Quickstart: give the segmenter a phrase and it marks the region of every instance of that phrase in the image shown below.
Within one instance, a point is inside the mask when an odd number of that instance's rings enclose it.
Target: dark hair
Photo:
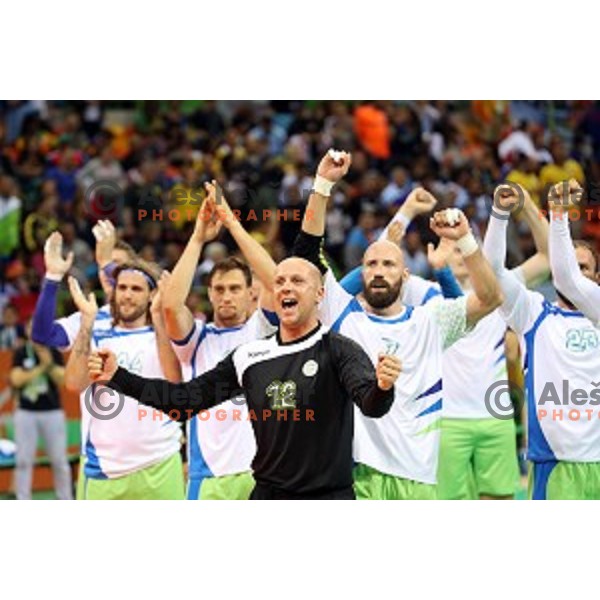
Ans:
[[[247,286],[251,288],[252,282],[252,273],[248,265],[243,261],[235,257],[228,257],[216,263],[208,275],[208,286],[212,286],[212,280],[216,273],[226,273],[235,270],[241,270]]]
[[[116,289],[118,282],[119,275],[123,272],[129,270],[135,270],[140,271],[148,277],[152,283],[148,282],[149,287],[151,291],[157,287],[157,282],[160,277],[161,269],[156,265],[138,258],[134,261],[127,262],[117,266],[113,273],[115,291],[111,294],[110,301],[111,314],[113,315],[113,325],[117,325],[116,312]],[[146,321],[149,325],[152,322],[150,312],[151,303],[148,304],[146,315]]]
[[[581,239],[577,239],[573,241],[574,248],[583,248],[589,251],[593,255],[595,265],[594,272],[597,273],[600,271],[599,254],[594,244],[586,240]]]

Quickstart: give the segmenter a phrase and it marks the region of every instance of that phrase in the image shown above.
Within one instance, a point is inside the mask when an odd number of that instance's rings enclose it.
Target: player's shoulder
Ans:
[[[273,332],[273,333],[264,338],[249,340],[240,344],[233,352],[233,355],[237,357],[246,356],[249,358],[253,358],[262,354],[272,351],[277,345],[275,337],[277,332]]]
[[[360,353],[364,352],[361,346],[354,340],[336,331],[328,330],[323,335],[323,342],[328,343],[332,350],[336,353]]]

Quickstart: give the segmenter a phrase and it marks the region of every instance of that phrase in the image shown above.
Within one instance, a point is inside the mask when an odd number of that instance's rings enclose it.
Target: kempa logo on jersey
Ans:
[[[535,402],[537,406],[536,412],[538,420],[567,421],[590,421],[594,419],[600,419],[600,382],[591,381],[590,385],[594,388],[588,392],[584,389],[571,387],[569,380],[563,380],[558,389],[554,382],[546,382]],[[513,386],[515,401],[511,400],[509,380],[498,380],[487,389],[484,402],[487,411],[492,417],[502,420],[510,420],[523,408],[524,398],[523,392],[519,387]],[[584,406],[599,408],[580,408]]]
[[[254,358],[267,355],[270,353],[270,350],[263,350],[265,351],[260,351],[248,352],[248,357],[250,358]]]

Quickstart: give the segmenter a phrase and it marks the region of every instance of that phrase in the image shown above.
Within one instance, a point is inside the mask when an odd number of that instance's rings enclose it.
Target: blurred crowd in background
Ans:
[[[438,208],[455,206],[465,211],[477,235],[484,235],[495,186],[502,180],[516,181],[525,187],[543,210],[549,185],[575,176],[591,192],[600,175],[600,103],[589,101],[12,101],[1,101],[0,110],[0,348],[9,348],[33,311],[44,272],[43,245],[51,231],[61,231],[66,249],[75,252],[74,274],[87,289],[99,291],[92,228],[98,219],[111,218],[123,239],[144,257],[172,270],[189,236],[200,206],[203,182],[215,178],[224,186],[230,205],[240,210],[246,226],[277,260],[286,256],[299,229],[301,217],[319,158],[331,147],[353,152],[352,168],[342,183],[336,186],[328,213],[326,249],[337,273],[344,273],[359,263],[363,253],[416,185],[422,185],[438,198]],[[427,278],[430,274],[425,247],[434,237],[424,216],[412,224],[403,241],[410,271]],[[196,314],[206,311],[203,275],[217,259],[228,254],[235,245],[225,236],[206,247],[189,305]],[[517,223],[513,229],[509,260],[516,265],[535,251],[531,235]],[[575,225],[577,234],[600,244],[600,220],[595,212]],[[60,312],[72,310],[65,292]]]

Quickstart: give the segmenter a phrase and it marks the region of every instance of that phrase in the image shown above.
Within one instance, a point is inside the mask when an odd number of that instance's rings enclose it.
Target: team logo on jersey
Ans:
[[[385,345],[385,349],[384,354],[389,355],[395,355],[397,350],[399,349],[400,343],[395,340],[385,337],[381,338]]]
[[[266,394],[270,399],[270,406],[272,410],[291,409],[296,409],[296,391],[297,387],[295,382],[291,380],[284,381],[274,380],[266,389]]]
[[[582,328],[580,329],[570,329],[567,331],[566,342],[566,348],[572,352],[582,353],[592,349],[596,349],[600,345],[599,342],[597,332],[592,328]]]
[[[143,365],[142,366],[143,353],[142,351],[138,352],[134,355],[130,355],[127,351],[122,351],[117,356],[117,364],[127,370],[136,374],[141,374]]]
[[[313,377],[318,371],[319,367],[318,363],[314,360],[310,359],[303,365],[302,369],[302,373],[307,377]]]

